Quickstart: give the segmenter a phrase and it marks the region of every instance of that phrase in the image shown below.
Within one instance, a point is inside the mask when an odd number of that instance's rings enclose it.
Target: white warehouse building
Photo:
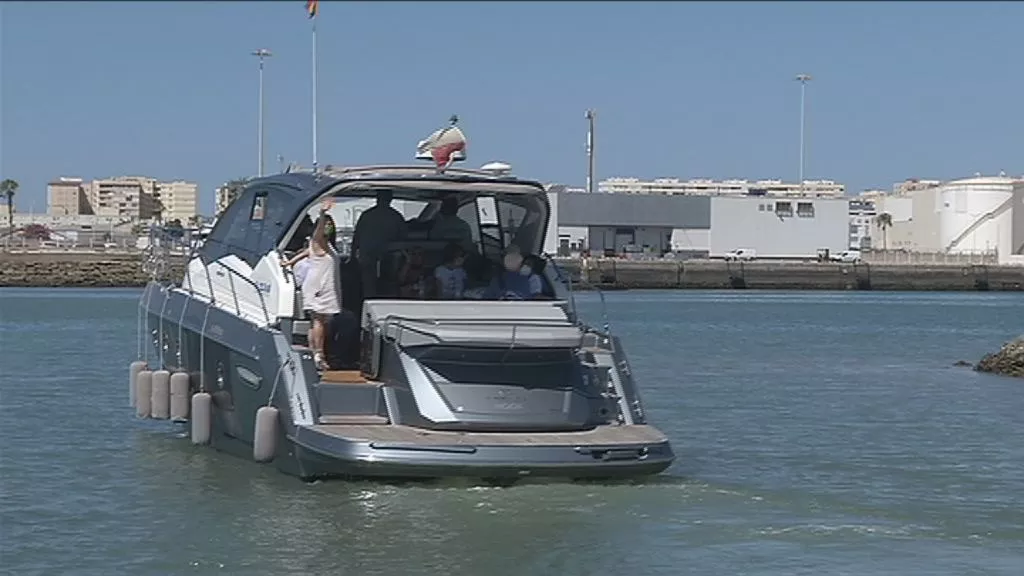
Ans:
[[[849,244],[849,199],[842,198],[759,196],[668,195],[654,194],[593,194],[565,191],[563,187],[553,186],[549,197],[553,206],[552,220],[557,223],[557,240],[549,238],[548,251],[563,254],[586,251],[596,254],[644,253],[653,257],[672,252],[698,257],[720,257],[731,251],[741,248],[754,250],[759,258],[813,258],[822,247],[835,252],[847,249]]]

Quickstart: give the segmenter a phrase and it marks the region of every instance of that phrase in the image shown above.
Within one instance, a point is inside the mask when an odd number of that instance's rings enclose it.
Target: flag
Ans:
[[[309,18],[311,19],[316,17],[318,9],[318,0],[307,0],[306,4],[306,8]]]

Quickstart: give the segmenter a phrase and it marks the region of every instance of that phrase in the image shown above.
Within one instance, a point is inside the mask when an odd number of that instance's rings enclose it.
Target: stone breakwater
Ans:
[[[975,367],[977,371],[1024,378],[1024,335],[1004,344],[1000,351],[984,356]]]
[[[124,253],[73,253],[69,252],[57,253],[36,252],[32,253],[0,253],[0,287],[143,287],[151,277],[143,271],[141,255]],[[181,257],[170,260],[170,277],[179,278],[183,276],[184,264]]]
[[[571,278],[576,289],[757,289],[802,290],[1001,291],[1024,291],[1024,267],[967,265],[883,265],[760,261],[739,263],[699,260],[681,262],[669,261],[636,261],[605,259],[557,259],[556,264]],[[0,253],[0,286],[16,287],[143,287],[149,277],[143,270],[141,256],[137,254],[84,252],[37,252],[33,253]],[[179,257],[171,259],[167,278],[183,277],[184,261]]]

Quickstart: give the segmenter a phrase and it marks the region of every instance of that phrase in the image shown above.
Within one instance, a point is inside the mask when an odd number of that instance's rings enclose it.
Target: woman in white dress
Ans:
[[[309,337],[309,343],[314,352],[314,357],[317,368],[323,370],[327,368],[324,358],[324,346],[327,327],[332,317],[340,312],[340,297],[336,283],[337,273],[335,260],[328,246],[333,245],[336,232],[334,221],[328,213],[333,206],[333,199],[327,197],[321,204],[319,217],[308,247],[283,264],[287,267],[293,266],[304,258],[308,258],[308,268],[302,281],[301,288],[305,308],[310,310],[312,319]]]

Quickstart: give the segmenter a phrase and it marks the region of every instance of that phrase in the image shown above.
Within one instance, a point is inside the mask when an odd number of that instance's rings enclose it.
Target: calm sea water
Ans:
[[[1024,330],[1024,299],[1015,294],[947,294],[692,292],[621,292],[606,295],[609,324],[626,342],[652,420],[672,438],[680,461],[655,480],[626,485],[402,486],[338,482],[306,484],[259,465],[194,446],[171,424],[136,420],[126,398],[127,364],[136,357],[136,290],[0,290],[0,571],[18,575],[141,575],[502,574],[601,575],[756,574],[947,575],[1024,574],[1024,381],[982,375],[950,365],[958,359],[974,360]],[[601,322],[598,296],[586,293],[579,304],[593,321]]]

